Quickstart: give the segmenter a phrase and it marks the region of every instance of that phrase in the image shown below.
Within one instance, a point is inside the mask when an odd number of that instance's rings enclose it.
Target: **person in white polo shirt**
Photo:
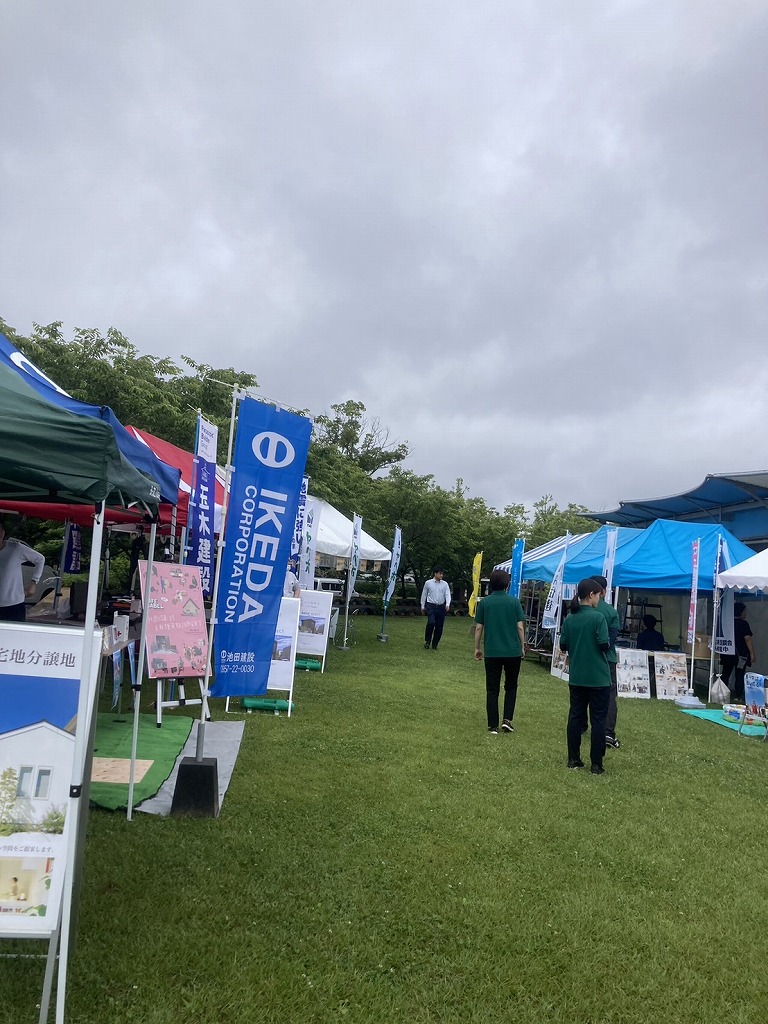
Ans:
[[[433,578],[425,583],[421,597],[421,613],[427,615],[427,621],[424,645],[425,649],[437,650],[443,631],[445,616],[450,608],[451,598],[450,588],[448,584],[443,578],[443,567],[436,566],[433,570]]]
[[[0,621],[25,621],[26,617],[25,597],[33,595],[43,572],[45,561],[43,556],[21,541],[7,537],[5,525],[0,521]],[[25,587],[22,571],[22,564],[30,562],[35,566],[31,582]]]

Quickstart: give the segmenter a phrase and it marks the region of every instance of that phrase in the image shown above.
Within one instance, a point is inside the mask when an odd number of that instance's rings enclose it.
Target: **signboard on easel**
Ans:
[[[280,606],[267,684],[267,691],[287,691],[289,706],[288,713],[290,717],[291,710],[300,610],[300,600],[296,598],[282,598]]]
[[[297,654],[321,659],[321,671],[324,671],[332,611],[333,593],[327,591],[301,590],[297,645]]]

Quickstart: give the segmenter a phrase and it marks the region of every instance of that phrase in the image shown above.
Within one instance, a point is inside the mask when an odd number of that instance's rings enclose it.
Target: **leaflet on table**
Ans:
[[[70,828],[77,828],[77,820],[69,820],[78,803],[69,796],[73,781],[81,782],[96,690],[101,634],[95,633],[90,670],[81,686],[84,629],[0,623],[0,935],[46,936],[56,927],[63,890]]]
[[[146,647],[149,678],[198,677],[205,675],[208,646],[207,631],[202,593],[200,567],[165,563],[153,563],[151,584],[147,595],[146,562],[140,561],[139,566],[147,616],[147,634]]]

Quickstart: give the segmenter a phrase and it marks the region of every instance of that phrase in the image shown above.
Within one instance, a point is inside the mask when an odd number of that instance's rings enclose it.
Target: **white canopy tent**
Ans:
[[[317,528],[317,552],[342,558],[350,558],[352,553],[353,522],[324,500],[308,495],[306,503],[313,505],[319,518],[319,524]],[[360,558],[364,560],[385,561],[391,560],[391,552],[363,530],[361,534]]]
[[[718,587],[723,589],[728,588],[745,591],[758,592],[768,592],[768,549],[765,549],[733,567],[718,574],[717,583]]]

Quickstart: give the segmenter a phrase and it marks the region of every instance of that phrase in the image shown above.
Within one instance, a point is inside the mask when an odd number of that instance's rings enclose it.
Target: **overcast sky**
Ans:
[[[23,335],[36,323],[120,329],[143,353],[193,359],[256,373],[264,394],[319,413],[354,397],[414,451],[406,466],[451,488],[457,478],[497,508],[548,494],[603,510],[624,499],[666,495],[698,484],[707,473],[768,468],[768,3],[764,0],[434,0],[302,0],[5,2],[0,7],[3,58],[0,68],[0,314]]]

